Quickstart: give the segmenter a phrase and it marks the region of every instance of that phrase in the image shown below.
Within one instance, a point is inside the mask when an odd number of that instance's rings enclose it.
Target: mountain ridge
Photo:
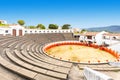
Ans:
[[[110,25],[112,26],[99,27],[87,28],[86,29],[86,30],[91,31],[98,31],[96,32],[102,31],[106,31],[116,33],[120,33],[120,25]]]

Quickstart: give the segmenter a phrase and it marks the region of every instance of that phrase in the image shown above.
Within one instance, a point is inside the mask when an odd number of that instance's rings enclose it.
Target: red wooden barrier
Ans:
[[[98,63],[100,63],[100,60],[98,60]]]
[[[61,45],[77,45],[88,46],[88,44],[84,42],[80,43],[82,42],[62,42],[60,43],[54,43],[44,48],[44,52],[45,51],[53,47]],[[117,54],[119,53],[112,50],[107,48],[108,47],[102,47],[104,46],[99,47],[98,45],[93,44],[89,44],[89,47],[98,48],[101,50],[105,51],[109,53],[117,58],[118,59],[114,61],[119,61],[120,59],[120,54]],[[100,60],[98,60],[98,63],[100,63]],[[90,64],[90,61],[87,62]],[[56,55],[52,56],[55,57],[55,56]],[[61,56],[60,59],[62,59]],[[71,60],[69,59],[68,59],[69,61]],[[77,61],[80,62],[80,60]],[[108,62],[108,60],[105,61]],[[50,55],[52,54],[47,54]]]
[[[62,59],[62,57],[59,58]]]
[[[80,60],[77,61],[80,62]]]
[[[108,60],[105,61],[108,62]]]
[[[90,64],[90,61],[87,62]]]
[[[70,59],[67,60],[70,61]]]

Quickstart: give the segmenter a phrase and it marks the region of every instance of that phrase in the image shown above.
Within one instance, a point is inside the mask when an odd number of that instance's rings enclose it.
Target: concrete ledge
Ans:
[[[120,68],[120,62],[109,62],[110,67],[111,66],[118,67]]]
[[[27,78],[35,80],[34,79],[34,78],[37,74],[37,73],[30,71],[21,67],[15,65],[7,61],[3,58],[0,56],[0,64],[6,68],[18,74],[26,77]]]
[[[0,80],[12,80],[14,79],[10,79],[10,77],[3,75],[5,74],[0,73]]]
[[[97,71],[91,69],[87,67],[85,67],[84,70],[84,76],[85,76],[87,80],[114,80],[112,78],[104,74]]]
[[[49,65],[48,63],[46,66],[45,63],[40,64],[27,59],[27,58],[24,58],[23,56],[20,55],[20,53],[17,53],[19,51],[15,50],[15,52],[18,55],[19,58],[21,56],[22,59],[28,62],[28,63],[30,63],[31,65],[34,65],[34,67],[32,69],[29,69],[33,71],[38,72],[38,73],[41,73],[45,75],[47,75],[55,78],[58,78],[58,79],[66,79],[66,76],[67,74],[64,74],[58,71],[57,71],[57,68],[55,72],[54,67],[55,67],[54,65]],[[24,66],[25,63],[22,65],[20,65],[25,67],[28,68],[27,66]],[[24,59],[23,58],[24,58]],[[18,64],[19,64],[19,63]]]

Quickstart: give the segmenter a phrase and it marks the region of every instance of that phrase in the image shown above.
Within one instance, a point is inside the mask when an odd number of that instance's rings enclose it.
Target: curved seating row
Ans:
[[[30,55],[38,60],[42,60],[42,61],[56,65],[57,65],[69,68],[71,67],[72,63],[65,62],[51,58],[52,57],[49,57],[46,55],[42,53],[39,53],[39,54],[35,52],[31,52],[33,53],[31,54]],[[29,53],[30,53],[30,52],[29,51]]]
[[[4,50],[0,50],[0,65],[1,65],[7,69],[14,73],[17,73],[17,75],[23,78],[21,80],[25,79],[24,80],[43,80],[66,80],[67,75],[71,67],[72,63],[66,62],[52,58],[43,53],[42,50],[41,51],[43,45],[47,43],[57,41],[68,40],[70,36],[70,40],[73,38],[69,35],[67,39],[62,33],[60,34],[54,34],[54,36],[53,36],[50,34],[36,34],[26,35],[22,37],[14,37],[4,38],[0,40],[0,43],[3,48],[2,49]],[[110,67],[109,65],[105,64],[101,66],[97,66],[95,65],[91,66],[89,65],[85,65],[79,64],[80,69],[82,69],[79,71],[83,71],[82,70],[85,66],[89,66],[93,69],[102,70],[104,65],[104,70],[108,70],[110,69],[114,70],[120,69],[115,67]],[[4,77],[0,80],[4,79],[2,80],[7,80],[7,78],[0,74],[1,77]],[[61,37],[57,38],[55,38],[59,36]],[[10,79],[12,80],[12,78]],[[51,38],[53,39],[50,39]]]
[[[14,72],[24,76],[30,79],[34,79],[34,78],[37,74],[37,73],[30,71],[20,67],[21,66],[17,66],[4,59],[4,58],[0,56],[1,65],[10,70]]]
[[[29,80],[27,79],[26,78],[26,77],[21,76],[21,74],[15,71],[11,71],[12,69],[16,69],[12,66],[17,64],[12,64],[11,65],[12,61],[10,61],[4,53],[5,52],[5,48],[7,48],[9,46],[11,50],[13,46],[14,47],[21,42],[21,44],[23,40],[26,40],[24,38],[18,37],[10,37],[8,38],[4,38],[0,39],[0,44],[2,44],[0,47],[0,58],[1,56],[2,60],[0,60],[1,61],[0,64],[1,70],[0,68],[0,73],[5,75],[3,76],[5,77],[1,77],[1,80],[3,79],[4,80],[8,80],[7,79],[8,78],[4,79],[7,75],[7,77],[9,78],[9,80],[19,80],[17,79],[22,80]],[[9,63],[10,63],[9,67],[8,65],[3,65],[5,64]],[[2,61],[3,59],[4,61]],[[3,64],[1,63],[3,62]],[[19,38],[21,39],[18,39]]]
[[[34,61],[31,61],[29,60],[29,63],[26,63],[25,59],[24,60],[21,60],[12,55],[8,49],[6,49],[6,54],[8,56],[8,58],[17,64],[20,65],[21,67],[24,67],[25,69],[28,69],[29,71],[33,71],[33,72],[39,73],[39,74],[43,74],[48,76],[54,77],[59,79],[60,78],[60,79],[66,79],[66,74],[58,73],[58,72],[53,72],[52,70],[51,71],[49,69],[45,69],[45,67],[50,68],[50,66],[46,65],[44,63],[42,64],[43,63],[39,64],[34,62]],[[15,51],[16,54],[20,54],[20,53],[18,53],[18,51]],[[53,74],[57,74],[57,75],[53,75]],[[31,64],[29,64],[31,62]],[[41,68],[42,66],[43,68]],[[44,67],[43,67],[44,64]],[[51,67],[52,68],[52,66]],[[51,74],[51,73],[53,73]],[[38,66],[39,66],[39,67]],[[44,69],[43,69],[44,68]]]
[[[23,70],[24,70],[24,72],[15,70],[12,67],[12,69],[8,67],[10,66],[2,64],[1,65],[14,72],[21,75],[31,79],[35,79],[36,78],[42,77],[43,79],[44,80],[50,80],[48,79],[54,80],[58,80],[58,79],[62,80],[66,79],[67,72],[69,71],[69,68],[66,68],[66,71],[65,68],[63,67],[64,69],[62,70],[60,69],[62,68],[56,65],[50,64],[40,61],[39,62],[39,67],[38,67],[38,63],[36,63],[33,61],[33,64],[28,63],[20,59],[18,55],[17,52],[18,54],[19,52],[19,56],[23,51],[24,50],[26,50],[31,52],[35,51],[34,52],[36,51],[34,50],[36,47],[36,46],[40,47],[38,45],[39,43],[31,39],[29,39],[29,40],[25,38],[26,39],[19,38],[21,39],[15,38],[13,39],[9,40],[11,39],[6,40],[6,42],[1,45],[5,47],[3,48],[8,48],[11,50],[5,49],[6,53],[5,53],[7,58],[9,59],[8,61],[6,58],[2,58],[5,57],[5,55],[0,57],[7,62],[4,63],[11,63],[8,65],[12,65],[14,67],[19,68]],[[32,71],[33,72],[38,73],[35,75],[39,75],[34,77],[34,78],[32,77],[34,76],[29,77],[31,76],[27,75],[29,73],[26,71],[30,71],[30,75]],[[30,59],[28,59],[31,63]],[[25,58],[27,59],[28,58],[24,57]],[[12,61],[9,61],[10,59]],[[33,59],[35,60],[34,57]],[[37,59],[36,61],[38,62]],[[41,41],[40,43],[42,43]],[[13,52],[14,50],[14,54]],[[15,53],[16,51],[17,53]],[[35,65],[33,65],[34,63]],[[37,66],[35,66],[36,64]],[[26,72],[27,74],[25,74]],[[11,52],[13,53],[10,53]]]

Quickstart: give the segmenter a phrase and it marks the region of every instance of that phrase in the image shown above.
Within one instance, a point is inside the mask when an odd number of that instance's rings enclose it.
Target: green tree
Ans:
[[[83,29],[79,32],[82,33],[87,32],[87,30]]]
[[[24,20],[18,20],[18,24],[22,26],[25,24]]]
[[[62,29],[70,29],[70,26],[72,25],[68,24],[64,24],[62,27]]]
[[[47,28],[52,29],[58,29],[58,25],[54,24],[49,24],[49,27]]]
[[[37,28],[41,29],[45,29],[45,26],[43,24],[39,24],[38,23]]]
[[[31,29],[35,29],[37,27],[33,26],[27,26]]]

